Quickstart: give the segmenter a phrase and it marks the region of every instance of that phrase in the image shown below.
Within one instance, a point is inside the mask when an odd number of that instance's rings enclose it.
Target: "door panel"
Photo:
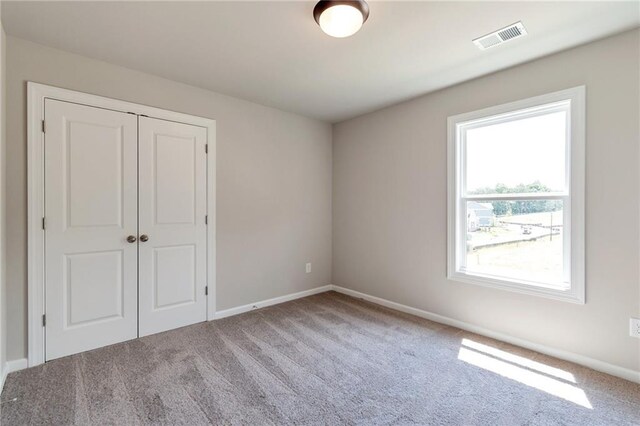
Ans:
[[[165,247],[153,249],[154,253],[154,281],[153,286],[154,296],[154,309],[159,309],[178,306],[178,305],[194,303],[196,300],[195,245],[184,245],[186,246]]]
[[[69,328],[78,325],[86,325],[92,322],[122,318],[124,288],[123,273],[123,249],[103,252],[65,255],[66,263],[65,278],[65,326]]]
[[[122,226],[123,169],[122,169],[123,141],[120,134],[121,127],[105,126],[98,123],[74,121],[68,121],[67,126],[68,136],[66,140],[67,162],[66,176],[68,200],[68,208],[67,227],[73,227]]]
[[[195,212],[196,196],[195,191],[196,151],[196,137],[186,137],[158,134],[155,138],[153,149],[154,149],[155,170],[154,177],[155,204],[154,209],[156,217],[155,223],[165,225],[187,224],[191,225],[195,224]],[[204,152],[200,152],[200,158]]]
[[[206,320],[206,227],[205,223],[206,207],[206,128],[145,117],[139,117],[139,234],[148,236],[148,241],[139,243],[139,323],[140,337]]]
[[[129,114],[47,99],[44,104],[47,129],[45,136],[45,174],[46,190],[45,203],[46,225],[45,243],[46,311],[46,361],[137,337],[137,247],[126,240],[127,235],[137,235],[137,128],[136,117]]]

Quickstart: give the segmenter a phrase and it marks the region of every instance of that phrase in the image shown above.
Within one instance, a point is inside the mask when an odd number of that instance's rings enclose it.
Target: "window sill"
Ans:
[[[578,304],[585,304],[584,292],[577,289],[575,285],[568,289],[562,289],[516,281],[495,278],[487,276],[472,274],[458,271],[448,275],[448,279],[457,282],[476,285],[530,295],[538,296],[550,299]]]

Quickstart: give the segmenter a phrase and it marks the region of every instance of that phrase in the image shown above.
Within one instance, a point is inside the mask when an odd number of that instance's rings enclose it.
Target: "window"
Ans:
[[[585,303],[584,266],[584,111],[585,87],[579,87],[448,118],[449,146],[448,277],[452,280],[538,295],[579,303]]]

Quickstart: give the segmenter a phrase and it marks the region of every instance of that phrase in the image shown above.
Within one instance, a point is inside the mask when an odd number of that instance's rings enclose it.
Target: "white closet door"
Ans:
[[[46,360],[52,359],[134,338],[137,336],[137,244],[128,242],[127,236],[137,236],[137,123],[134,115],[47,99],[45,103],[46,132],[45,137],[45,174],[46,190],[45,203],[46,225],[45,239],[46,313]]]
[[[206,177],[207,159],[205,148],[207,135],[206,128],[145,117],[139,117],[139,231],[140,235],[139,254],[139,329],[141,337],[147,335],[207,320],[205,295],[206,277]]]

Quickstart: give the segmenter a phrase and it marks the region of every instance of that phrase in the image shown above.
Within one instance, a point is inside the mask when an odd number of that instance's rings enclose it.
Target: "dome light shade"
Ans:
[[[348,37],[356,33],[367,19],[369,15],[369,8],[367,4],[364,0],[354,1],[324,0],[318,2],[314,8],[314,18],[324,32],[333,37],[341,38]]]

